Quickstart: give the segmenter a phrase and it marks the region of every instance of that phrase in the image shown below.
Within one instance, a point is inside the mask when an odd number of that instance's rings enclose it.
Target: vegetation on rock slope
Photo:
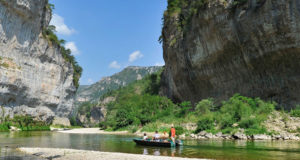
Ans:
[[[233,134],[241,128],[245,129],[245,134],[249,135],[260,134],[273,134],[275,131],[268,131],[263,123],[275,109],[276,103],[266,102],[258,98],[249,98],[237,94],[228,100],[219,105],[216,104],[213,99],[205,99],[194,105],[189,102],[183,102],[179,104],[174,104],[172,101],[165,97],[158,95],[160,84],[160,72],[146,77],[142,80],[136,82],[128,86],[104,95],[102,99],[109,96],[116,97],[115,101],[108,104],[107,111],[108,112],[105,121],[100,123],[100,127],[107,130],[128,130],[135,132],[138,130],[150,132],[157,130],[161,132],[169,130],[170,124],[175,124],[175,125],[179,131],[178,134],[183,133],[188,133],[204,131],[212,133],[222,132],[224,134]],[[181,125],[187,123],[197,123],[197,130],[187,130]],[[297,113],[298,109],[291,112]]]
[[[131,83],[152,73],[156,72],[162,68],[158,66],[148,67],[139,67],[131,66],[126,68],[120,72],[113,75],[109,77],[104,78],[96,83],[88,86],[80,86],[77,92],[76,97],[78,103],[79,103],[81,98],[82,99],[87,100],[93,103],[98,101],[99,99],[102,95],[107,93],[125,86]]]
[[[55,33],[55,26],[51,25],[46,28],[43,29],[43,36],[48,40],[50,44],[55,45],[59,48],[60,52],[65,60],[66,62],[71,64],[74,70],[73,75],[73,82],[77,89],[79,86],[79,80],[82,74],[82,67],[80,66],[79,65],[75,58],[71,53],[71,51],[70,49],[66,49],[63,45],[64,45],[66,41],[62,39],[59,39]],[[54,10],[54,5],[49,3],[48,3],[46,7],[48,9],[52,12],[53,8]]]
[[[175,17],[178,33],[180,33],[186,31],[190,25],[192,17],[198,14],[202,10],[204,10],[208,6],[211,1],[209,0],[192,0],[194,1],[188,0],[168,0],[168,5],[167,9],[164,14],[164,18],[163,20],[165,24],[169,19],[173,19],[170,17]],[[243,5],[249,1],[247,0],[233,0],[231,3],[229,8],[233,10],[239,6]],[[175,42],[176,44],[176,38],[174,38],[171,42],[171,47]],[[160,36],[159,41],[162,42],[164,38],[163,36],[164,35]],[[223,1],[221,2],[225,5],[229,3],[229,1]]]

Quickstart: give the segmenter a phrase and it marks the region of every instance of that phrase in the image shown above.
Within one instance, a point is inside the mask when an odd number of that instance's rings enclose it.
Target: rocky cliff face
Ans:
[[[290,0],[214,0],[206,3],[202,0],[189,1],[183,0],[178,0],[184,2],[172,11],[172,7],[176,6],[175,2],[169,7],[164,16],[163,41],[164,57],[166,65],[163,77],[164,81],[163,93],[178,101],[189,100],[196,102],[204,98],[213,97],[220,101],[228,98],[235,93],[239,93],[246,96],[255,97],[260,97],[267,100],[273,100],[285,106],[292,107],[300,103],[300,9],[300,1]]]
[[[60,52],[59,47],[49,42],[42,34],[43,28],[47,28],[51,18],[51,11],[47,8],[48,0],[0,0],[0,106],[2,106],[1,112],[12,117],[14,114],[30,115],[35,117],[40,120],[50,120],[56,117],[67,117],[71,112],[73,105],[73,100],[76,90],[73,84],[73,69],[71,65],[65,61]]]

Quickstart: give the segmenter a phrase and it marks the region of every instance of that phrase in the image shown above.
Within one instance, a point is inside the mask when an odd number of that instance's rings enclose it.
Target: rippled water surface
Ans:
[[[190,157],[201,158],[207,158],[225,160],[300,160],[300,142],[288,141],[258,141],[254,142],[250,141],[232,141],[210,140],[184,140],[184,146],[175,148],[146,147],[142,146],[137,146],[132,140],[136,136],[104,135],[100,135],[94,134],[90,135],[70,134],[51,132],[20,132],[18,133],[0,133],[0,159],[34,159],[34,157],[16,151],[15,148],[20,147],[36,147],[59,148],[64,148],[90,150],[113,152],[117,152],[166,156]]]

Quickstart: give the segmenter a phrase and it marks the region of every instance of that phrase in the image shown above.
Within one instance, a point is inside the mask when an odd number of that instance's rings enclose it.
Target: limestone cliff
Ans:
[[[65,61],[60,52],[60,47],[49,42],[42,34],[43,29],[48,27],[51,17],[51,12],[48,6],[48,0],[0,0],[0,100],[1,112],[12,117],[17,114],[30,115],[40,120],[51,120],[55,117],[68,117],[73,107],[73,101],[76,90],[73,80],[73,68],[71,64]]]
[[[169,0],[169,5],[164,17],[164,25],[162,35],[163,41],[164,57],[166,65],[163,77],[163,93],[177,101],[189,100],[196,102],[202,99],[210,97],[216,98],[219,102],[230,97],[235,93],[239,93],[246,96],[255,97],[260,97],[267,100],[273,100],[282,105],[288,107],[292,107],[300,103],[300,8],[300,1],[294,0],[198,0],[191,1],[184,0]]]

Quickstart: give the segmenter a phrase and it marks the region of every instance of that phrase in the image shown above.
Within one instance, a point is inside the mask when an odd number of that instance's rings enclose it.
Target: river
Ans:
[[[70,134],[54,132],[16,132],[14,133],[0,133],[0,159],[18,159],[22,160],[31,159],[38,159],[15,150],[18,147],[36,147],[59,148],[64,148],[88,150],[112,152],[116,152],[140,154],[145,154],[161,156],[192,157],[190,158],[209,158],[223,160],[300,160],[300,142],[290,141],[258,141],[254,142],[250,141],[233,141],[211,140],[184,140],[184,146],[175,148],[146,147],[142,146],[137,146],[132,140],[136,136],[126,135],[108,135],[92,134],[88,135],[76,134]]]

